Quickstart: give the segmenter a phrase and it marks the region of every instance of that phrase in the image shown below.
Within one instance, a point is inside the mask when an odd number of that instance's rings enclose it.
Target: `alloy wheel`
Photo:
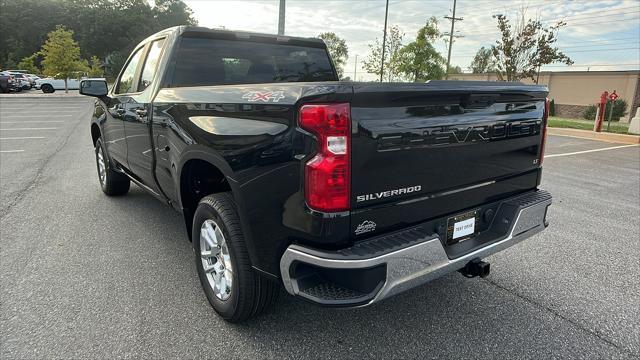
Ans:
[[[104,185],[106,180],[106,167],[105,160],[103,155],[102,148],[100,145],[98,148],[97,155],[98,169],[99,179],[101,184]]]
[[[230,297],[233,283],[233,270],[228,247],[224,236],[221,229],[215,221],[208,219],[202,223],[200,234],[200,253],[202,266],[209,284],[217,298],[224,301]]]

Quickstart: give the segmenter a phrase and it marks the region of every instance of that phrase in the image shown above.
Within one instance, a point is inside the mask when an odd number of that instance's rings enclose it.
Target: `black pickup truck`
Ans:
[[[322,40],[177,26],[150,36],[135,48],[111,90],[103,79],[82,80],[80,93],[97,98],[90,126],[100,183],[106,195],[123,195],[133,182],[182,213],[194,249],[197,272],[209,302],[224,319],[238,322],[259,314],[276,300],[281,285],[291,294],[317,304],[339,307],[366,306],[456,270],[469,277],[488,275],[489,264],[480,260],[534,235],[547,227],[546,215],[552,196],[540,188],[548,108],[546,87],[500,82],[430,81],[426,83],[341,83]]]

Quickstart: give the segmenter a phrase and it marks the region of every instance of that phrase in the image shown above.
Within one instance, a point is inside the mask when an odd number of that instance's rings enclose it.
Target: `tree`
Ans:
[[[476,74],[481,73],[486,73],[495,71],[495,65],[492,50],[484,47],[481,47],[477,52],[472,61],[469,67],[472,73]]]
[[[325,43],[338,73],[340,79],[344,78],[343,77],[344,71],[344,67],[348,58],[348,48],[344,39],[338,37],[335,33],[331,32],[326,32],[319,35],[318,34],[318,38],[322,39]]]
[[[103,65],[99,58],[98,57],[94,55],[91,59],[91,64],[88,73],[89,77],[102,77],[104,76]]]
[[[498,22],[497,26],[501,33],[501,38],[491,48],[500,80],[515,81],[524,78],[530,78],[537,82],[536,76],[541,66],[547,64],[560,62],[569,65],[573,64],[572,60],[555,46],[559,29],[567,24],[560,21],[546,29],[539,20],[529,19],[525,21],[526,12],[523,8],[514,27],[504,14],[494,15]]]
[[[392,81],[397,79],[399,74],[397,69],[398,59],[398,54],[402,46],[402,41],[404,34],[397,25],[395,25],[390,27],[387,31],[385,46],[384,69],[383,78],[387,77],[387,81]],[[382,45],[380,40],[377,38],[373,44],[369,44],[370,52],[369,56],[363,61],[364,68],[369,72],[380,76],[382,61]]]
[[[193,11],[181,0],[155,0],[155,7],[153,8],[154,16],[161,28],[165,28],[178,25],[197,25],[197,21],[193,17]]]
[[[86,70],[86,64],[80,58],[80,49],[77,42],[73,38],[73,31],[67,29],[63,26],[58,25],[56,29],[48,34],[48,39],[42,47],[43,60],[44,74],[48,76],[53,76],[57,78],[63,78],[65,82],[65,92],[68,93],[67,79],[75,76],[78,71]]]
[[[136,44],[151,34],[168,27],[179,25],[193,25],[197,24],[190,9],[180,0],[155,0],[155,6],[151,6],[148,0],[0,0],[0,63],[14,69],[19,60],[32,54],[38,50],[47,38],[47,33],[55,29],[58,24],[74,31],[74,37],[81,49],[81,56],[87,59],[94,55],[106,60],[115,51],[128,55]],[[29,26],[17,26],[16,23],[25,24],[29,22]]]
[[[33,74],[40,74],[41,70],[37,67],[36,63],[39,53],[35,53],[31,55],[23,58],[17,65],[18,69],[22,70],[26,70],[28,73]]]
[[[445,60],[435,48],[432,43],[441,36],[437,26],[437,21],[435,17],[431,17],[423,27],[419,30],[415,41],[410,43],[402,48],[397,55],[397,70],[407,78],[415,82],[423,82],[430,79],[441,79],[445,74],[445,70],[444,66]]]

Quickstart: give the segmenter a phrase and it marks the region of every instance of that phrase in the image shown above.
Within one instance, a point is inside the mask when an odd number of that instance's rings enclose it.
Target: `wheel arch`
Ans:
[[[91,132],[92,142],[95,148],[95,146],[97,141],[101,136],[101,131],[100,127],[97,123],[93,122],[91,124]]]
[[[231,192],[238,209],[238,213],[243,229],[247,229],[243,211],[243,202],[239,187],[233,176],[233,171],[226,161],[220,155],[205,147],[197,145],[184,152],[178,166],[178,170],[176,178],[176,184],[179,206],[182,211],[189,239],[191,242],[193,216],[200,200],[207,195],[223,192]],[[248,230],[245,230],[245,238],[249,237]]]

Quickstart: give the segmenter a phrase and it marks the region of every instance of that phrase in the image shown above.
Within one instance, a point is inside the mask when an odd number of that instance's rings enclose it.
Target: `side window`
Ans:
[[[146,89],[152,82],[154,78],[156,72],[162,49],[164,41],[164,39],[160,39],[152,42],[146,59],[143,68],[140,81],[138,85],[138,91],[140,92]]]
[[[133,89],[135,73],[138,65],[140,61],[141,56],[143,52],[144,47],[142,47],[136,51],[127,65],[121,76],[117,85],[115,93],[119,94],[130,93],[135,91],[134,87]]]

